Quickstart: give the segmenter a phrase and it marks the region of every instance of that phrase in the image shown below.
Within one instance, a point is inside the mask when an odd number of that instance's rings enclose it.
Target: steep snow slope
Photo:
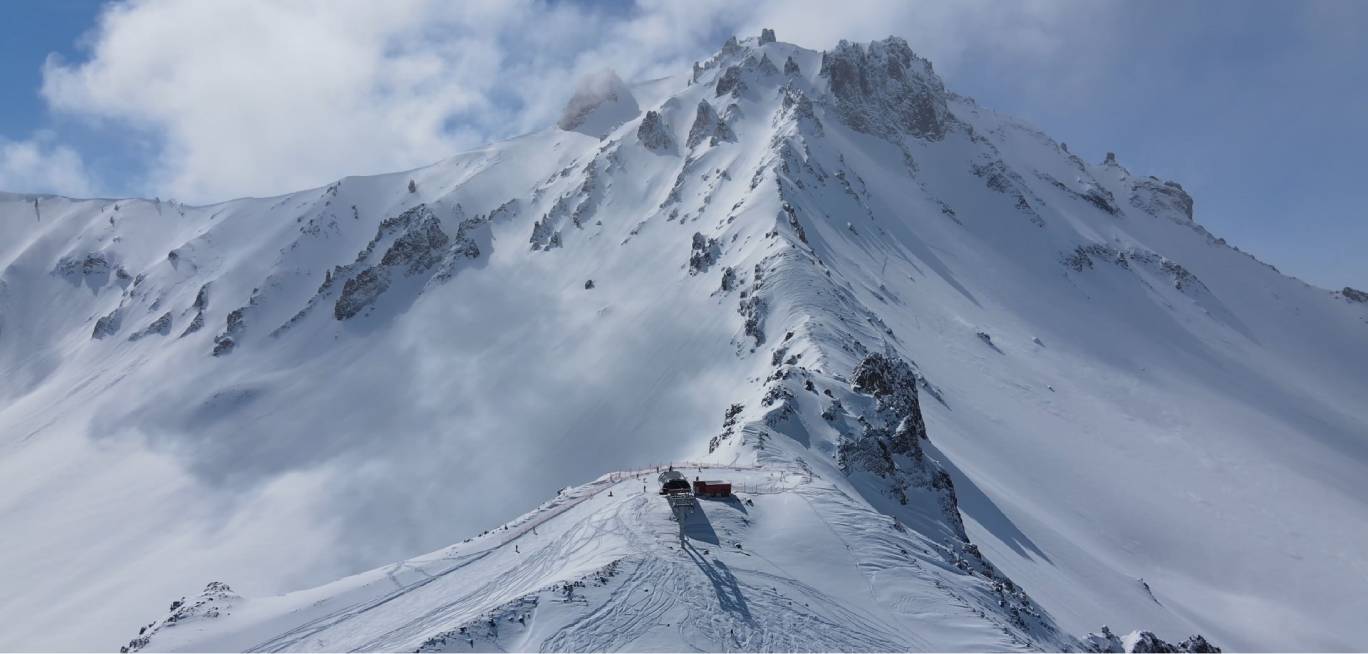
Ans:
[[[1172,642],[1199,631],[1234,649],[1363,649],[1368,516],[1368,305],[1291,280],[1213,237],[1192,220],[1193,201],[1177,184],[1131,174],[1114,160],[1088,165],[1042,134],[946,91],[930,67],[897,39],[817,53],[766,38],[732,42],[689,74],[627,87],[609,73],[584,85],[558,126],[408,173],[356,179],[282,197],[191,207],[169,202],[0,195],[0,561],[1,648],[109,648],[191,585],[218,578],[250,599],[220,627],[159,629],[151,648],[408,647],[502,610],[547,625],[488,647],[784,648],[782,602],[815,589],[828,597],[812,615],[867,624],[824,643],[837,649],[1061,648],[1095,627],[1150,628]],[[276,598],[269,598],[458,541],[600,473],[688,457],[751,466],[755,483],[809,469],[815,481],[758,499],[750,526],[739,506],[703,506],[715,532],[753,544],[790,572],[766,594],[760,566],[689,557],[654,497],[625,492],[587,502],[553,520],[580,555],[542,558],[530,572],[502,544],[460,574],[421,581],[473,556],[474,542],[383,571]],[[546,594],[617,560],[618,577],[676,589],[670,624],[627,641],[567,640],[595,623]],[[735,640],[705,626],[698,612],[735,609],[741,596],[755,621]],[[1005,578],[1029,594],[1030,622],[992,598]],[[276,640],[312,619],[324,620],[323,644]],[[626,581],[607,581],[585,607],[614,607]],[[899,538],[926,546],[893,566],[887,550]],[[337,611],[411,586],[378,611]],[[726,570],[736,577],[733,591],[696,582]],[[627,515],[603,535],[581,525]],[[830,548],[819,522],[856,550]],[[840,534],[881,519],[877,533]],[[540,596],[535,612],[507,603]]]

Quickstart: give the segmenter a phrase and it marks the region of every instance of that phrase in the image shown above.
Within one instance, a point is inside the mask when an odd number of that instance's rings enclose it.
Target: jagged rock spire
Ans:
[[[891,37],[865,45],[841,41],[836,48],[823,54],[821,71],[836,102],[837,108],[847,124],[860,131],[887,136],[902,133],[933,140],[943,138],[950,120],[943,83],[933,70],[930,62],[915,55],[903,39]]]

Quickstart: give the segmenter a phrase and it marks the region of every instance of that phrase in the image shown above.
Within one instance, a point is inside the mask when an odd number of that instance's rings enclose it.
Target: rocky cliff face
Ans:
[[[946,103],[943,83],[933,71],[930,62],[915,55],[903,39],[891,37],[865,45],[843,41],[833,50],[823,54],[820,74],[826,81],[839,113],[845,122],[855,130],[882,135],[907,134],[932,140],[942,138],[947,130],[950,116]]]

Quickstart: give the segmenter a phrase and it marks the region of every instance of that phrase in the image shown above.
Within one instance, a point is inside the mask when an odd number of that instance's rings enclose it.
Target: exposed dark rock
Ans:
[[[358,257],[357,264],[364,263],[385,239],[392,239],[377,265],[367,267],[345,281],[341,292],[334,306],[334,317],[338,320],[350,319],[375,302],[377,298],[389,288],[394,274],[413,276],[426,273],[441,263],[440,273],[447,270],[453,258],[478,256],[480,250],[472,241],[460,234],[455,242],[442,230],[440,221],[427,205],[419,205],[381,223],[376,236]]]
[[[1172,218],[1184,218],[1189,222],[1193,220],[1194,204],[1193,198],[1178,183],[1170,181],[1160,181],[1156,177],[1138,180],[1133,186],[1130,201],[1132,206],[1155,216],[1164,216]]]
[[[241,598],[226,584],[217,581],[208,583],[201,593],[192,599],[182,598],[172,602],[165,617],[139,629],[139,635],[119,649],[121,653],[137,652],[148,646],[153,638],[163,629],[205,619],[215,619],[231,613],[236,604]]]
[[[736,137],[731,129],[706,100],[701,100],[698,106],[695,120],[691,128],[686,143],[686,147],[693,148],[707,140],[714,146],[721,141],[735,141]]]
[[[123,309],[120,307],[101,317],[97,320],[92,333],[92,339],[102,339],[117,333],[121,326]]]
[[[769,28],[762,28],[758,44],[763,45],[776,42],[776,36],[774,30]]]
[[[717,239],[706,237],[697,232],[692,236],[691,249],[689,260],[689,273],[693,275],[705,272],[717,261],[721,254],[720,243]]]
[[[674,142],[670,131],[657,111],[647,111],[641,121],[637,133],[639,141],[649,150],[660,152],[673,150]]]
[[[584,284],[584,290],[591,290],[595,288],[595,283],[592,279],[588,279]]]
[[[841,41],[836,48],[823,54],[820,75],[826,79],[838,112],[846,124],[859,131],[886,136],[902,133],[933,140],[941,139],[947,130],[950,118],[944,86],[928,61],[916,56],[904,40],[891,36],[887,40],[871,42],[868,46]]]
[[[225,331],[216,337],[212,356],[223,356],[232,352],[235,348],[238,341],[246,328],[245,314],[246,306],[234,310],[227,315]]]
[[[977,176],[985,180],[985,184],[989,189],[1006,195],[1014,201],[1014,205],[1018,211],[1027,216],[1032,223],[1042,227],[1046,224],[1032,205],[1026,194],[1030,192],[1028,187],[1016,172],[1007,167],[1005,163],[997,158],[993,160],[977,162],[971,165],[971,172]]]
[[[1086,190],[1078,195],[1101,210],[1111,215],[1116,215],[1120,213],[1120,209],[1116,206],[1114,198],[1110,192],[1098,186],[1091,186]]]
[[[390,285],[388,271],[382,268],[372,267],[364,270],[357,275],[346,280],[341,294],[334,308],[334,317],[338,320],[346,320],[355,316],[377,299]]]
[[[104,252],[91,252],[84,255],[63,257],[52,271],[74,285],[84,283],[93,289],[102,288],[111,281],[112,276],[121,281],[132,278],[117,263],[116,255]]]
[[[142,330],[133,334],[129,338],[130,341],[136,341],[148,336],[155,334],[165,336],[169,334],[172,326],[172,313],[166,312]]]
[[[720,51],[720,55],[724,58],[729,57],[733,57],[741,53],[745,50],[740,44],[735,35],[731,35],[724,43]]]
[[[1341,293],[1344,298],[1352,302],[1363,303],[1368,303],[1368,293],[1347,286],[1342,289]]]
[[[198,331],[203,328],[205,321],[205,315],[202,310],[197,312],[189,324],[180,336],[182,338]]]
[[[1099,633],[1091,633],[1081,641],[1088,652],[1115,654],[1128,654],[1155,653],[1159,654],[1188,653],[1219,654],[1222,650],[1209,642],[1201,634],[1191,636],[1176,645],[1168,643],[1149,631],[1134,632],[1123,639],[1115,635],[1107,626],[1102,626]],[[1128,646],[1126,640],[1132,641]]]
[[[560,231],[552,227],[549,220],[538,220],[534,222],[529,241],[533,250],[549,250],[562,246],[562,241]]]
[[[403,267],[408,274],[416,274],[427,271],[441,259],[441,251],[449,242],[449,236],[442,231],[440,221],[426,206],[422,206],[421,211],[417,209],[406,212],[400,218],[408,217],[402,231],[383,255],[380,265],[390,268]]]
[[[805,231],[797,217],[796,212],[790,204],[785,202],[782,207],[786,221],[795,234],[802,243],[807,243]]]
[[[722,274],[720,288],[721,292],[730,292],[736,288],[738,281],[735,271],[732,267],[728,266],[722,269]]]
[[[735,65],[727,67],[718,78],[715,85],[715,96],[719,97],[727,95],[738,97],[745,93],[748,87],[742,77],[742,71],[740,66]]]
[[[823,126],[815,111],[814,104],[804,92],[791,84],[785,86],[781,105],[785,113],[792,116],[806,132],[820,136],[824,131]]]
[[[786,58],[783,71],[785,75],[799,75],[801,71],[799,65],[791,56]]]
[[[207,309],[209,304],[209,295],[210,283],[206,283],[201,286],[196,295],[196,296],[191,308],[201,312]]]
[[[919,441],[927,437],[920,409],[917,387],[918,377],[909,364],[901,359],[893,359],[877,353],[870,353],[858,364],[852,375],[854,390],[873,396],[876,400],[879,412],[887,416],[891,424],[898,425],[897,432],[906,432],[901,436],[903,443],[898,449],[904,452],[920,449]],[[908,421],[904,428],[903,421]]]
[[[779,70],[767,54],[761,56],[755,68],[763,75],[767,77],[777,75],[779,74]]]
[[[1196,634],[1189,637],[1177,645],[1179,651],[1200,654],[1220,654],[1222,649],[1212,644],[1200,634]]]
[[[738,311],[743,318],[743,330],[745,334],[753,339],[756,347],[763,344],[765,339],[763,329],[763,324],[765,305],[764,300],[754,294],[741,300]]]

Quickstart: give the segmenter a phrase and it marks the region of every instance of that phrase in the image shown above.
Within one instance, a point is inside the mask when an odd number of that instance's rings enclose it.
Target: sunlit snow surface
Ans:
[[[1003,649],[1021,644],[973,604],[990,582],[943,567],[945,556],[890,554],[895,543],[944,542],[935,534],[896,531],[871,492],[844,481],[833,459],[842,433],[819,417],[829,398],[800,389],[808,373],[834,389],[868,350],[909,359],[941,397],[920,396],[935,459],[951,473],[970,540],[1070,635],[1147,628],[1172,641],[1199,631],[1227,649],[1363,649],[1368,646],[1368,345],[1368,306],[1287,277],[1205,233],[1154,181],[1115,163],[1085,164],[1044,135],[951,94],[942,139],[852,131],[831,101],[819,53],[751,39],[720,53],[704,70],[630,87],[640,111],[656,110],[673,136],[673,148],[643,148],[633,117],[602,139],[554,127],[410,172],[344,181],[286,196],[188,208],[168,200],[87,200],[0,194],[0,634],[0,649],[111,649],[213,579],[245,597],[231,615],[158,630],[150,649],[407,649],[535,595],[533,620],[477,647],[580,649],[785,649],[808,637],[814,649]],[[682,544],[662,500],[630,479],[608,499],[603,481],[574,491],[581,500],[511,551],[499,532],[400,565],[391,564],[489,530],[600,474],[689,458],[763,467],[729,474],[738,479],[790,479],[806,465],[817,477],[746,505],[703,503],[718,545]],[[354,318],[336,319],[340,266],[377,266],[389,240],[364,259],[383,222],[421,204],[480,250],[415,274],[394,270],[389,287]],[[773,426],[761,397],[787,369],[801,419]],[[708,101],[732,133],[687,146],[700,100]],[[583,589],[584,603],[561,601],[551,587],[591,575],[618,560],[615,576]],[[717,260],[690,268],[695,233],[716,241]],[[734,435],[707,453],[731,404],[743,404]],[[747,334],[741,292],[763,299],[762,320]],[[745,89],[718,96],[716,81],[736,64]],[[200,290],[208,284],[203,327],[188,334]],[[130,340],[169,312],[171,328]],[[654,618],[631,630],[623,606]],[[212,356],[225,335],[235,347]]]

